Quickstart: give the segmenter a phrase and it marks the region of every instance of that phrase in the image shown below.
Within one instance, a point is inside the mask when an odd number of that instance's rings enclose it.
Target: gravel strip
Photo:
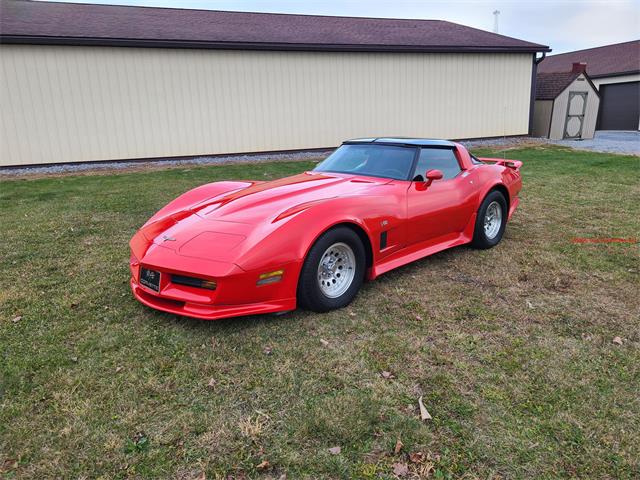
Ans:
[[[235,163],[253,163],[287,161],[301,161],[318,160],[327,156],[332,150],[323,151],[211,156],[206,156],[184,159],[162,159],[150,161],[133,161],[86,163],[18,168],[0,168],[0,178],[6,178],[28,176],[47,176],[52,175],[126,171],[183,166],[220,165]],[[640,155],[640,132],[596,132],[595,138],[587,140],[565,140],[555,141],[544,138],[522,136],[460,141],[464,146],[471,149],[476,148],[498,147],[511,148],[543,144],[554,144],[601,152]]]
[[[325,158],[333,150],[323,150],[323,151],[256,154],[213,156],[206,156],[183,159],[160,159],[147,161],[92,162],[19,168],[0,168],[0,178],[34,177],[70,174],[97,173],[106,173],[130,170],[135,171],[158,168],[207,165],[220,165],[236,163],[252,163],[286,161],[305,161]],[[545,139],[533,139],[529,137],[523,136],[464,141],[460,142],[469,148],[496,147],[511,147],[523,144],[530,144],[534,141],[543,142]]]
[[[560,145],[582,150],[586,150],[607,153],[614,153],[623,154],[640,155],[640,132],[636,131],[597,131],[593,139],[577,140],[558,140],[556,141],[548,140],[549,143]]]
[[[326,157],[332,150],[323,150],[325,151],[275,153],[242,155],[208,156],[184,159],[161,159],[150,161],[130,161],[68,164],[19,168],[0,168],[0,177],[43,176],[52,175],[133,170],[138,170],[182,166],[221,165],[235,163],[251,163],[319,160]]]

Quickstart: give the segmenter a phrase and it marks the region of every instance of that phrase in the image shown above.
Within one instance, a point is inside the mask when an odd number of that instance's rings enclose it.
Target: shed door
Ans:
[[[600,90],[602,99],[600,108],[599,129],[604,130],[636,130],[639,128],[640,112],[640,82],[630,82],[617,84],[601,85]]]
[[[587,101],[587,92],[569,92],[567,111],[567,113],[563,138],[581,138],[582,132],[583,124]]]

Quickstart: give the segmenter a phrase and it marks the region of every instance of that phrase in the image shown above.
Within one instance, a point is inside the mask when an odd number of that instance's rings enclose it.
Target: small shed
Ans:
[[[566,72],[572,69],[572,63],[581,62],[586,63],[589,67],[589,76],[600,93],[601,99],[597,130],[618,130],[631,131],[640,129],[640,39],[626,42],[548,56],[537,66],[537,73]]]
[[[586,63],[574,63],[571,72],[537,73],[536,78],[536,92],[532,132],[533,136],[546,137],[556,140],[563,139],[584,139],[593,138],[596,126],[600,101],[600,94],[586,72]]]

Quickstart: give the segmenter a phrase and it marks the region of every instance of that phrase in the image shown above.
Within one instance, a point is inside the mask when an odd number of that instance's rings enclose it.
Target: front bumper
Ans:
[[[292,310],[296,309],[296,297],[277,300],[267,300],[255,303],[228,305],[205,304],[169,298],[151,291],[138,283],[135,279],[131,278],[130,285],[135,298],[148,307],[174,314],[208,320],[214,320],[231,317],[262,314],[276,312]]]
[[[244,270],[234,263],[179,254],[175,249],[166,247],[162,244],[155,244],[139,231],[131,240],[130,274],[130,285],[135,298],[145,305],[155,309],[179,315],[210,320],[231,317],[292,310],[296,308],[297,281],[301,264],[295,261],[284,264],[273,264],[267,260],[259,270]],[[140,271],[142,267],[160,272],[159,289],[155,291],[140,283]],[[190,277],[217,283],[215,290],[193,286],[173,281],[174,275]],[[261,274],[277,270],[285,271],[279,281],[262,285],[257,284]]]
[[[132,241],[132,252],[130,260],[131,288],[136,299],[149,307],[179,315],[211,320],[222,318],[292,310],[296,308],[296,298],[297,280],[300,268],[299,261],[283,265],[266,265],[259,270],[247,271],[232,263],[201,259],[179,255],[173,250],[157,245],[150,245],[145,248],[136,248]],[[217,285],[215,290],[205,289],[173,282],[173,275],[193,277],[203,280],[215,281]],[[140,271],[142,267],[160,272],[159,291],[155,291],[140,283]],[[276,282],[263,285],[257,284],[261,274],[276,270],[284,270],[281,280]]]

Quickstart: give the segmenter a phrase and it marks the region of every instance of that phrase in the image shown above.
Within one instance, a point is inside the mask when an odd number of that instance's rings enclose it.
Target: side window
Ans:
[[[484,163],[480,160],[475,156],[471,154],[470,153],[471,163],[477,165],[481,165]]]
[[[420,154],[415,173],[414,180],[419,181],[423,180],[426,171],[433,169],[441,170],[443,173],[443,179],[449,179],[453,178],[459,174],[461,170],[457,157],[452,149],[444,148],[422,148]]]

